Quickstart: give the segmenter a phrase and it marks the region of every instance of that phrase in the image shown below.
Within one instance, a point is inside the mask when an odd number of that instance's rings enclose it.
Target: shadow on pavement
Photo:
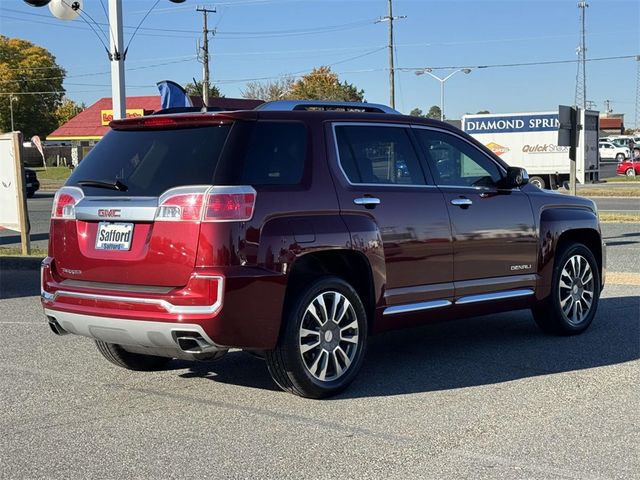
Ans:
[[[16,244],[20,245],[21,241],[20,235],[13,235],[11,236],[0,236],[0,245]],[[30,241],[33,242],[43,240],[49,240],[49,233],[40,233],[38,234],[30,234]]]
[[[586,369],[627,362],[640,358],[640,320],[637,313],[640,308],[640,296],[601,299],[598,314],[588,331],[581,335],[572,337],[556,337],[543,334],[537,327],[528,310],[466,319],[406,330],[381,334],[370,339],[364,365],[355,382],[342,394],[334,399],[394,395],[454,389],[500,383],[525,378]],[[208,378],[214,381],[262,389],[277,390],[264,363],[245,354],[232,353],[217,362],[196,364],[191,364],[191,371],[182,376]],[[190,366],[185,362],[179,362],[182,368]]]
[[[42,259],[34,257],[6,257],[0,256],[0,299],[18,298],[23,297],[36,296],[40,296],[40,271],[39,266]]]

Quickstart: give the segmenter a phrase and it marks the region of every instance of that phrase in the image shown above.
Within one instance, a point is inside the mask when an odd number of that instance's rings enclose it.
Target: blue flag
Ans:
[[[190,98],[182,86],[170,80],[166,80],[157,83],[161,98],[161,109],[173,108],[174,107],[191,107],[193,106]]]

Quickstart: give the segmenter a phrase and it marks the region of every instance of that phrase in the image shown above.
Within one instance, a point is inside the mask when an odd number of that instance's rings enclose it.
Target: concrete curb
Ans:
[[[0,271],[2,272],[10,270],[39,270],[42,261],[45,257],[37,257],[15,256],[0,256]]]

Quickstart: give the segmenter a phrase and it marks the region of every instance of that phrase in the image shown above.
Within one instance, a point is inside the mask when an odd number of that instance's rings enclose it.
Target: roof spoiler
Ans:
[[[292,111],[321,110],[328,111],[332,110],[374,113],[401,114],[397,110],[385,105],[361,102],[328,101],[310,100],[280,100],[278,101],[273,101],[262,104],[255,108],[255,110],[266,111]]]
[[[205,111],[207,112],[218,112],[225,111],[238,110],[239,109],[234,109],[208,106],[204,111],[203,107],[186,107],[173,107],[157,110],[150,114],[153,115],[160,115],[182,113],[201,113]]]

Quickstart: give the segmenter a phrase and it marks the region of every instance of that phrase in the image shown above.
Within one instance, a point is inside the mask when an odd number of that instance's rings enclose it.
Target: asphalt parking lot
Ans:
[[[637,478],[640,467],[640,427],[638,421],[640,362],[640,224],[609,224],[604,227],[609,244],[609,270],[615,283],[606,286],[595,322],[584,335],[561,339],[540,334],[527,311],[487,316],[372,337],[362,373],[346,393],[328,401],[309,401],[281,392],[273,384],[262,361],[237,351],[214,363],[174,362],[169,370],[155,373],[135,373],[116,368],[101,358],[90,340],[73,336],[55,337],[45,324],[38,300],[38,270],[0,265],[0,384],[0,478],[9,478],[319,478],[499,478],[520,479],[571,478],[580,479]]]

